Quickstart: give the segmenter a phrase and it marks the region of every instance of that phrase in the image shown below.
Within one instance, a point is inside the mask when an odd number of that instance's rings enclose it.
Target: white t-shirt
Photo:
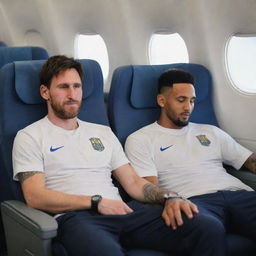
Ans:
[[[132,165],[141,177],[152,176],[158,176],[160,187],[170,191],[174,191],[187,198],[197,195],[216,192],[219,190],[240,190],[238,189],[252,190],[250,187],[244,184],[238,179],[227,173],[222,164],[223,163],[230,165],[238,170],[252,153],[252,152],[237,143],[233,138],[223,131],[215,126],[191,123],[187,126],[180,129],[170,129],[162,127],[156,122],[135,132],[128,137],[125,146],[126,153]]]
[[[79,127],[74,130],[66,130],[54,125],[46,117],[29,126],[18,132],[14,142],[13,153],[13,159],[14,179],[17,179],[17,174],[21,172],[39,171],[45,174],[46,187],[55,190],[70,194],[83,195],[90,195],[99,194],[106,198],[117,200],[121,200],[118,190],[112,183],[111,174],[112,171],[128,162],[121,145],[109,127],[101,125],[85,122],[78,120]]]

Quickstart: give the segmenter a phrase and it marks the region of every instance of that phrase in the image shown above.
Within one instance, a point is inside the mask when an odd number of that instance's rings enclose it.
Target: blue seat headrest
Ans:
[[[25,47],[0,47],[0,67],[1,67],[6,64],[9,63],[16,61],[33,60],[41,60],[46,59],[48,58],[48,54],[46,50],[44,48],[38,47],[29,47],[23,46]]]
[[[131,96],[130,100],[133,107],[138,109],[149,108],[154,108],[158,107],[156,99],[158,83],[158,79],[161,74],[168,69],[175,68],[182,69],[189,72],[194,76],[195,80],[196,100],[196,104],[204,100],[208,97],[210,82],[211,84],[211,77],[209,71],[204,67],[200,65],[196,64],[190,64],[182,63],[180,64],[156,65],[151,66],[145,65],[133,66],[133,76],[131,92]]]
[[[0,42],[0,47],[6,47],[7,46],[5,42],[1,41]]]
[[[38,60],[36,61],[20,61],[14,62],[15,70],[15,89],[18,96],[21,101],[27,104],[40,104],[44,103],[44,99],[41,97],[39,89],[40,87],[39,73],[40,69],[46,60]],[[84,76],[85,78],[83,82],[83,99],[84,99],[90,96],[93,90],[94,83],[93,79],[93,74],[95,65],[99,65],[95,61],[91,60],[77,60],[82,64],[84,71]],[[92,64],[93,61],[97,64],[91,65],[87,65],[90,63]]]

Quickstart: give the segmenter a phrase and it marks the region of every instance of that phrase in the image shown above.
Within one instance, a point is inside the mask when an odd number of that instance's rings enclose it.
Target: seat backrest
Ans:
[[[1,41],[0,42],[0,47],[6,47],[7,46],[5,42]]]
[[[38,74],[41,66],[46,60],[40,60],[36,61],[19,61],[5,65],[0,71],[0,158],[1,163],[0,168],[0,202],[12,199],[23,200],[23,198],[19,183],[12,180],[12,151],[13,141],[17,131],[38,120],[45,116],[47,112],[46,104],[40,95],[39,90],[40,83]],[[108,120],[104,101],[103,84],[103,79],[101,69],[98,63],[92,60],[79,60],[83,67],[85,75],[84,82],[83,101],[79,115],[80,119],[85,121],[108,125]]]
[[[0,68],[2,68],[5,64],[21,60],[35,60],[46,59],[48,58],[48,54],[46,50],[40,47],[7,47],[5,43],[4,42],[0,42]],[[5,198],[12,198],[10,191],[12,191],[11,187],[9,187],[10,184],[6,182],[6,179],[2,176],[2,172],[1,170],[4,170],[6,166],[4,165],[6,164],[1,153],[0,152],[0,190],[1,188],[0,195],[0,202]],[[5,245],[1,242],[3,241],[2,236],[1,219],[0,221],[0,253],[5,250]],[[0,150],[1,152],[5,152],[5,148],[1,148]],[[0,122],[3,121],[2,116],[0,113]],[[0,138],[0,142],[1,146],[3,142],[1,137]],[[3,100],[2,93],[1,95],[1,101]]]
[[[111,128],[122,143],[124,143],[128,135],[146,125],[150,124],[158,119],[160,111],[156,101],[158,80],[159,76],[165,71],[171,68],[178,68],[189,72],[195,77],[195,88],[197,99],[196,97],[195,107],[190,120],[193,122],[210,124],[218,126],[212,103],[212,83],[211,76],[208,70],[201,65],[196,64],[178,63],[177,64],[159,65],[142,65],[126,66],[117,68],[114,72],[108,99],[108,111]]]
[[[45,61],[43,60],[36,61],[20,61],[5,65],[0,72],[0,142],[1,156],[4,158],[0,168],[3,172],[0,177],[1,177],[0,181],[2,181],[3,176],[10,175],[4,186],[7,192],[5,193],[4,199],[20,199],[20,193],[16,193],[17,191],[11,187],[13,183],[12,180],[12,169],[11,156],[13,140],[17,132],[17,131],[38,120],[45,116],[47,113],[47,109],[46,104],[40,95],[39,90],[40,84],[38,74],[40,68]],[[105,108],[103,89],[103,82],[102,73],[99,65],[96,61],[90,60],[80,60],[85,70],[85,75],[83,95],[83,101],[78,118],[90,122],[108,125],[108,120]],[[2,192],[0,198],[2,202]],[[0,187],[2,191],[2,184]]]
[[[22,47],[0,47],[0,68],[6,64],[9,63],[16,61],[31,60],[43,60],[48,58],[49,57],[47,51],[43,48],[39,47],[35,47],[26,46]]]

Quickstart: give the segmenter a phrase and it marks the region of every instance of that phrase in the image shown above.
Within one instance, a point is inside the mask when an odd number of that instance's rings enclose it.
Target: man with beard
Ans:
[[[129,164],[121,146],[109,127],[81,121],[77,117],[82,99],[82,82],[83,74],[81,64],[73,59],[62,56],[52,56],[43,66],[40,72],[40,94],[47,101],[48,115],[18,132],[14,142],[13,155],[14,178],[20,181],[26,202],[31,207],[43,210],[54,214],[59,224],[58,228],[57,241],[63,244],[69,256],[99,255],[110,256],[126,255],[124,247],[131,248],[145,248],[199,256],[223,255],[224,233],[221,229],[215,228],[217,222],[207,219],[199,213],[196,205],[191,202],[181,199],[176,193],[161,189],[137,175]],[[128,203],[123,202],[116,187],[112,183],[111,174],[114,175],[131,197],[135,199]],[[176,219],[180,227],[172,226]],[[209,225],[215,229],[206,230]],[[154,206],[148,204],[159,204]]]
[[[234,177],[228,174],[222,166],[223,162],[239,169],[244,165],[252,172],[256,173],[256,155],[236,142],[226,133],[213,125],[198,124],[189,122],[189,118],[193,110],[196,97],[195,93],[193,76],[189,73],[179,69],[170,69],[163,73],[159,79],[157,101],[161,109],[159,120],[154,123],[144,127],[129,136],[126,142],[125,149],[129,160],[137,173],[142,177],[163,189],[170,191],[175,191],[184,198],[191,200],[198,205],[201,214],[216,220],[226,233],[232,226],[233,231],[248,237],[256,241],[256,195],[255,191]]]

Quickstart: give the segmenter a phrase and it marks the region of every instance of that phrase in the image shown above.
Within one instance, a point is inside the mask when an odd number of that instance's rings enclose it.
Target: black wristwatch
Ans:
[[[96,211],[94,212],[98,212],[98,205],[102,199],[102,196],[100,195],[95,195],[91,196],[91,210]]]

